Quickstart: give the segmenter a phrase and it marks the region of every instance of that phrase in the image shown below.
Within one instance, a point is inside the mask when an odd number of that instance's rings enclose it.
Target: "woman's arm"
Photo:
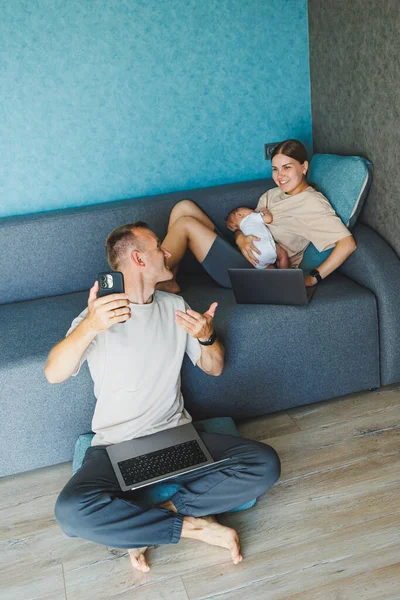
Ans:
[[[317,269],[324,280],[327,277],[339,267],[357,248],[353,235],[346,236],[348,237],[343,238],[336,243],[335,247],[329,256]],[[306,287],[312,287],[318,283],[315,277],[308,275],[304,277]]]
[[[246,236],[239,230],[235,232],[235,241],[243,255],[254,267],[259,262],[254,253],[261,254],[260,250],[255,246],[254,241],[260,241],[259,237],[252,235]]]

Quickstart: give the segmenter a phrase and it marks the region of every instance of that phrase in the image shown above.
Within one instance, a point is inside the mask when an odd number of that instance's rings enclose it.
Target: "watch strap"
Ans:
[[[317,281],[319,284],[322,280],[322,278],[318,270],[317,269],[313,269],[312,271],[311,269],[310,275],[317,279]]]
[[[198,340],[200,344],[204,346],[208,346],[212,345],[215,341],[217,337],[215,330],[214,330],[210,337],[206,341],[202,341]]]

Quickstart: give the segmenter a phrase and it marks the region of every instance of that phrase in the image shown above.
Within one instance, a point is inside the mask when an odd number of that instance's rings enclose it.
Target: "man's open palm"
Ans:
[[[214,330],[212,322],[218,305],[218,302],[213,302],[205,313],[201,314],[189,308],[186,313],[182,311],[177,310],[175,319],[178,326],[184,329],[188,334],[197,339],[208,339],[212,334]]]

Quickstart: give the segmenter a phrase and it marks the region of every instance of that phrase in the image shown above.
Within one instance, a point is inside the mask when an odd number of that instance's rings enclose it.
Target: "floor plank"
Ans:
[[[339,584],[324,586],[315,590],[309,590],[304,594],[297,594],[290,596],[291,600],[379,600],[399,600],[400,596],[399,587],[399,582],[400,562],[389,566],[358,575],[358,576],[343,580]]]
[[[22,565],[19,563],[15,564],[1,565],[0,600],[66,600],[62,565],[57,563],[47,564],[41,568],[36,564],[26,561]]]
[[[270,438],[277,437],[282,435],[299,431],[301,429],[286,412],[279,412],[260,418],[259,417],[236,423],[239,432],[242,437],[247,437],[254,440],[260,440],[266,438]]]
[[[306,406],[290,409],[286,411],[287,413],[302,430],[308,429],[315,426],[321,427],[342,421],[346,421],[360,417],[372,415],[376,413],[399,405],[400,393],[400,385],[396,384],[375,390],[371,392],[363,392],[352,394],[346,397],[346,402],[343,404],[343,398],[338,398],[321,402]]]
[[[400,542],[399,537],[400,513],[395,518],[387,517],[374,521],[366,531],[364,525],[359,525],[298,543],[283,546],[252,555],[249,561],[245,560],[238,566],[231,564],[220,565],[207,570],[199,570],[182,578],[191,600],[219,597],[228,598],[239,598],[242,593],[249,598],[268,598],[268,600],[283,599],[293,594],[364,572],[370,566],[387,566],[400,559]]]
[[[297,600],[364,600],[399,600],[394,591],[400,588],[399,550],[400,546],[400,386],[390,386],[376,391],[357,394],[250,420],[238,425],[242,435],[268,443],[278,450],[282,464],[281,480],[248,511],[220,516],[221,522],[236,528],[240,536],[244,557],[241,565],[233,565],[228,551],[189,540],[182,540],[176,545],[154,547],[147,552],[152,571],[146,574],[131,571],[127,551],[101,546],[84,540],[67,538],[59,529],[53,514],[55,500],[71,474],[71,464],[67,463],[0,479],[0,600],[61,600],[154,599],[170,597],[179,600],[206,598],[290,598]]]

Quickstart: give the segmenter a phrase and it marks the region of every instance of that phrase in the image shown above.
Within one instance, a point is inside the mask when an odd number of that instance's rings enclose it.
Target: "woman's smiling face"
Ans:
[[[298,194],[309,186],[305,178],[308,168],[308,161],[301,163],[294,159],[282,154],[278,154],[272,158],[272,176],[275,182],[282,191],[290,195]]]

